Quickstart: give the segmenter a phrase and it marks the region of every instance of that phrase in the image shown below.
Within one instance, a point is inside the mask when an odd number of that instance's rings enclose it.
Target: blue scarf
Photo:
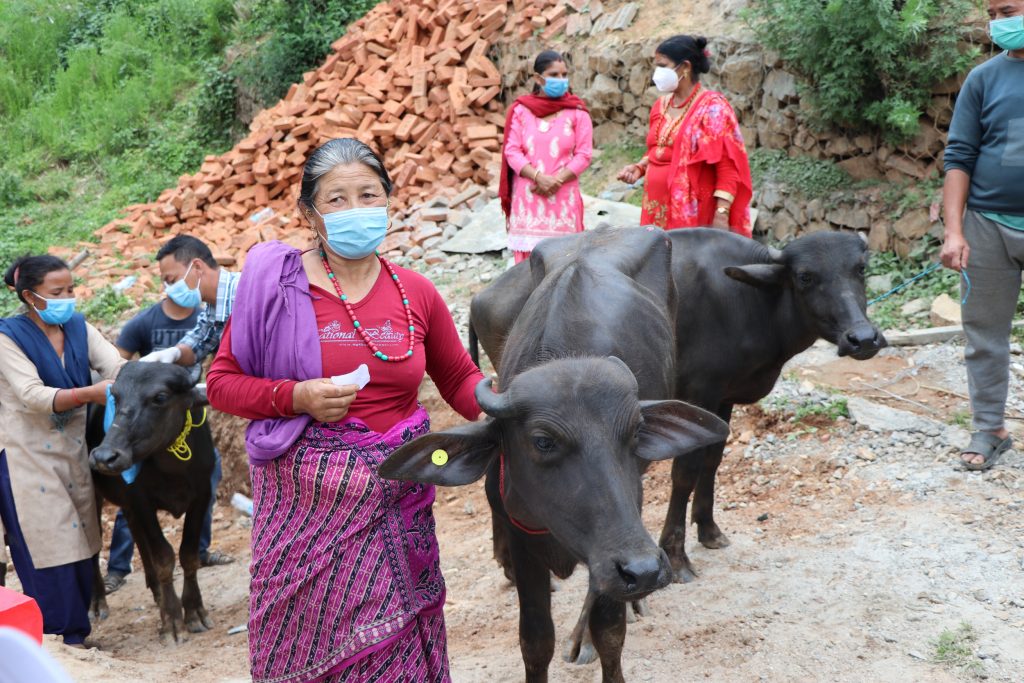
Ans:
[[[65,335],[64,346],[64,362],[62,363],[48,338],[36,324],[24,314],[10,318],[0,319],[0,333],[5,334],[12,339],[35,366],[40,378],[45,385],[52,388],[67,389],[89,386],[91,382],[86,325],[84,317],[76,312],[69,321],[62,326]]]

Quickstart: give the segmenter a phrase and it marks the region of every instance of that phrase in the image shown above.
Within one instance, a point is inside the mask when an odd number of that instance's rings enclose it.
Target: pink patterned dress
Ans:
[[[523,105],[514,110],[506,136],[506,152],[508,163],[514,174],[511,210],[508,225],[510,247],[515,253],[516,263],[528,257],[537,243],[546,238],[583,230],[583,205],[578,178],[589,165],[592,154],[592,122],[588,112],[578,109],[565,109],[545,119],[538,118]],[[577,177],[565,183],[551,198],[533,193],[534,183],[519,174],[528,163],[543,174],[554,175],[564,168],[570,169]]]

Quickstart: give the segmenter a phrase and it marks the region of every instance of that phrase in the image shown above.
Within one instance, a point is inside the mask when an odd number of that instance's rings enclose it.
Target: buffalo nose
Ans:
[[[616,568],[623,583],[625,593],[629,594],[653,591],[663,586],[666,573],[660,554],[649,554],[630,558],[624,561],[616,562]]]
[[[854,330],[847,332],[845,336],[848,343],[853,350],[870,349],[875,349],[880,347],[879,332],[872,328],[868,330]]]
[[[122,449],[118,448],[105,448],[101,447],[94,450],[92,454],[93,459],[96,464],[104,467],[108,467],[123,458],[128,458],[130,461],[130,455]]]

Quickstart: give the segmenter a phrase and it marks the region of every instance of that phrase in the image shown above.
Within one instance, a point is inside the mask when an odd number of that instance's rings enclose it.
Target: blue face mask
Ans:
[[[165,285],[165,290],[169,298],[176,304],[185,308],[196,308],[201,302],[201,296],[198,281],[195,289],[188,287],[186,280],[192,268],[191,263],[183,277],[171,285]]]
[[[568,78],[549,78],[551,77],[545,79],[543,90],[546,95],[551,98],[558,98],[566,94],[569,88],[569,82]]]
[[[990,22],[990,34],[994,43],[1004,50],[1012,51],[1024,49],[1024,15],[994,20]]]
[[[74,297],[57,299],[58,298],[45,298],[33,292],[31,293],[46,302],[47,306],[44,310],[40,310],[34,306],[33,307],[44,323],[52,325],[62,325],[69,321],[74,313],[76,300]]]
[[[334,212],[324,215],[319,213],[325,225],[327,245],[336,254],[350,260],[358,260],[370,255],[380,246],[386,234],[388,222],[388,208],[384,207],[366,207]]]

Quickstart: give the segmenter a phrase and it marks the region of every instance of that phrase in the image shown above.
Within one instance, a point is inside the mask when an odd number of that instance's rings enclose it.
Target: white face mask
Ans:
[[[653,83],[660,92],[667,93],[673,92],[678,86],[679,82],[679,78],[674,68],[660,66],[655,69],[653,76]]]

